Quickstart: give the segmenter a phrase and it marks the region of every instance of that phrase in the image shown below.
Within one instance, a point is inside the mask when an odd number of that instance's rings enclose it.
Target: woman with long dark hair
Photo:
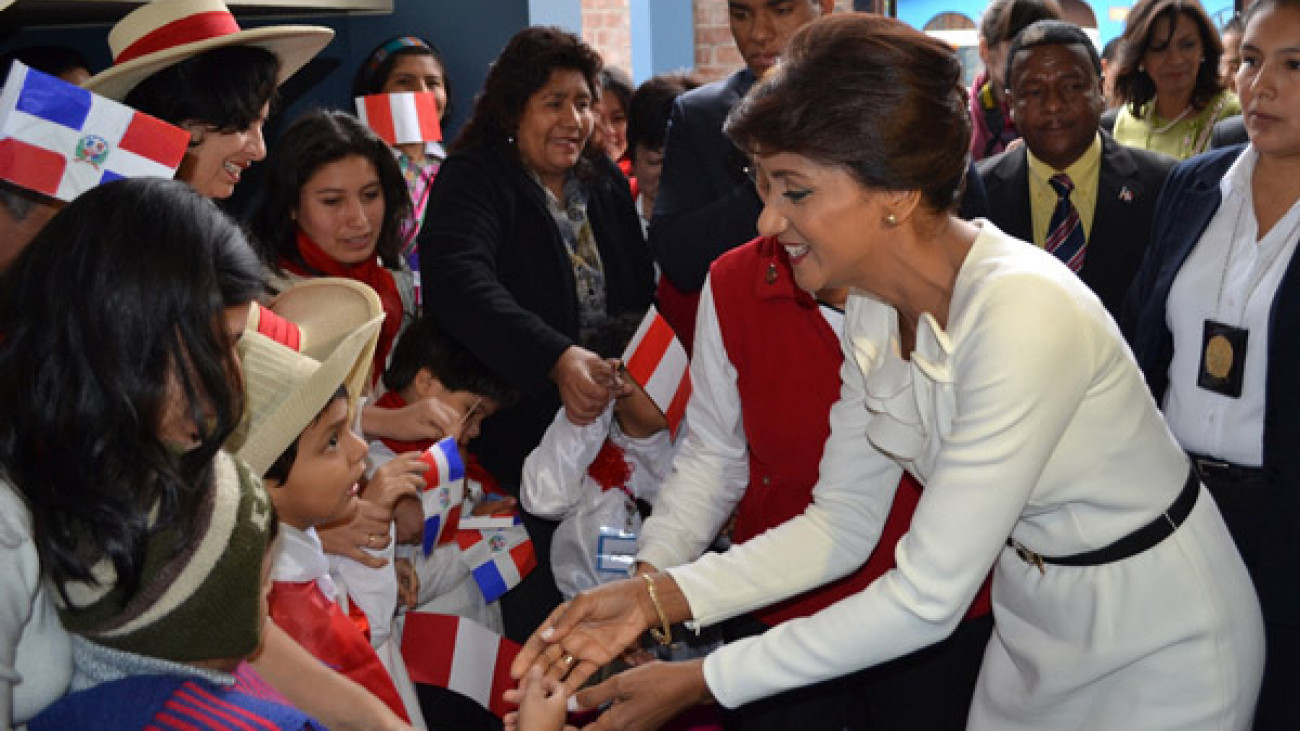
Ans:
[[[5,563],[19,566],[6,583],[4,607],[25,602],[36,621],[46,609],[38,578],[42,571],[57,594],[63,626],[95,643],[139,652],[160,640],[147,632],[121,632],[123,620],[149,604],[159,568],[188,549],[183,540],[169,546],[154,539],[164,530],[190,536],[219,472],[233,473],[232,460],[219,450],[242,414],[241,379],[233,348],[251,303],[264,290],[257,261],[237,227],[212,205],[178,182],[138,179],[103,185],[81,196],[46,226],[5,274],[0,295],[0,470],[6,528],[19,538],[17,551],[4,542]],[[59,683],[61,629],[35,621],[24,628],[7,611],[1,624],[6,665],[17,668],[24,680],[3,683],[4,723],[21,721],[61,694],[68,678]],[[229,611],[231,643],[213,657],[240,657],[257,648],[259,582],[255,573],[249,586],[231,586],[229,595],[217,597]]]
[[[1114,124],[1113,134],[1120,143],[1185,159],[1208,149],[1212,129],[1216,122],[1241,112],[1241,105],[1233,93],[1225,89],[1219,74],[1219,61],[1223,48],[1217,32],[1201,4],[1196,0],[1140,0],[1128,14],[1114,84],[1115,93],[1123,102]]]

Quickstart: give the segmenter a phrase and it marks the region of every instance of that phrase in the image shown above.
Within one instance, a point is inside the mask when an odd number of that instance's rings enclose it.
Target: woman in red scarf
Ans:
[[[317,110],[300,117],[285,134],[272,157],[266,195],[250,223],[259,253],[271,272],[272,286],[279,289],[304,278],[327,276],[350,278],[367,284],[379,294],[386,314],[375,356],[374,378],[383,372],[389,351],[401,327],[416,314],[412,275],[400,259],[400,228],[411,212],[403,176],[386,144],[354,117],[344,112]]]

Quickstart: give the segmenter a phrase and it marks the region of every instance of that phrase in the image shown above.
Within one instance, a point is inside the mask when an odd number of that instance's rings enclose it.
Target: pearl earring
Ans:
[[[899,222],[897,216],[892,212],[884,215],[884,222],[889,226],[896,226]]]

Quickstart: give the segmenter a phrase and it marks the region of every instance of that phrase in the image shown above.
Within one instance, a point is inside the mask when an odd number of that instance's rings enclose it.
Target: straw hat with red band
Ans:
[[[334,34],[332,29],[319,26],[285,25],[242,30],[222,0],[154,0],[132,11],[112,28],[107,39],[114,59],[113,66],[90,79],[84,86],[101,95],[121,101],[136,85],[155,73],[201,53],[223,47],[244,45],[262,48],[275,54],[281,63],[277,80],[281,83],[298,71],[330,42]]]

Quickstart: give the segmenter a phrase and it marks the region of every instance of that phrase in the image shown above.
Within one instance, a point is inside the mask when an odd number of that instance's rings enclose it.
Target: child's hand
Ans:
[[[419,584],[419,576],[409,559],[397,557],[394,561],[394,569],[398,582],[398,603],[410,609],[414,609],[418,606]]]
[[[504,697],[507,702],[518,704],[519,708],[507,714],[504,719],[506,731],[557,731],[574,728],[564,724],[567,714],[568,697],[559,681],[543,677],[541,669],[534,666],[521,680],[518,688],[505,691]]]
[[[369,439],[383,437],[404,441],[438,440],[449,435],[459,439],[461,416],[457,409],[434,398],[425,398],[398,409],[386,409],[367,404],[362,415],[362,430]]]
[[[487,516],[499,513],[504,513],[512,511],[517,506],[517,500],[513,497],[508,496],[497,499],[485,500],[477,504],[470,513],[475,516]]]
[[[407,497],[418,498],[420,491],[425,487],[424,474],[429,469],[429,465],[419,459],[420,453],[412,452],[398,455],[375,471],[362,493],[363,500],[371,502],[387,510],[391,521],[393,509],[400,499]]]

